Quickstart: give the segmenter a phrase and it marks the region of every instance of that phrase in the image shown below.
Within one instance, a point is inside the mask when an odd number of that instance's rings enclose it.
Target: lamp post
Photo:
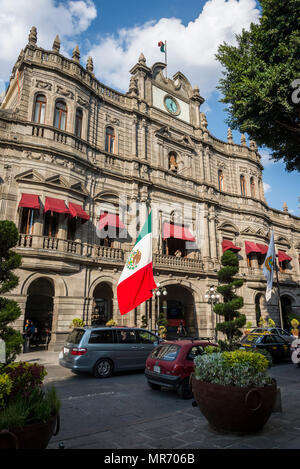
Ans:
[[[214,324],[213,313],[213,306],[219,302],[220,300],[220,296],[217,292],[217,290],[215,286],[211,286],[205,295],[205,298],[210,305],[211,303],[211,310],[212,320],[212,324]],[[218,338],[218,334],[216,326],[215,329],[215,339],[217,342]],[[217,325],[217,320],[216,323]]]
[[[157,297],[158,305],[158,314],[156,318],[156,329],[157,327],[157,322],[159,317],[160,311],[160,299],[161,295],[165,296],[167,295],[167,291],[165,287],[162,287],[160,283],[156,282],[157,287],[154,291],[155,296]]]

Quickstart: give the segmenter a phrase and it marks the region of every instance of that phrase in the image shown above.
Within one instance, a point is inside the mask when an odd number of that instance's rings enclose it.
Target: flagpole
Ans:
[[[283,329],[283,324],[282,309],[280,291],[280,287],[278,273],[278,267],[277,265],[276,254],[274,260],[275,265],[276,277],[277,283],[277,287],[278,305],[279,309],[280,319],[281,328]]]
[[[167,42],[165,39],[165,57],[166,71],[166,79],[167,77]]]

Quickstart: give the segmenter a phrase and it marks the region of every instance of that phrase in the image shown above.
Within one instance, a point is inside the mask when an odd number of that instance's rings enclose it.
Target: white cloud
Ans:
[[[270,153],[266,150],[259,150],[259,152],[261,156],[261,162],[264,167],[266,167],[272,165],[274,162],[275,161],[271,159],[271,157]]]
[[[94,44],[89,53],[93,57],[96,74],[102,82],[126,91],[129,83],[129,69],[136,63],[141,51],[146,56],[148,67],[159,61],[164,61],[164,55],[157,46],[158,42],[167,40],[168,64],[168,76],[171,76],[179,70],[187,76],[193,86],[197,83],[203,96],[207,97],[214,89],[219,79],[221,68],[215,57],[218,47],[223,41],[233,44],[235,40],[235,34],[240,33],[243,28],[248,29],[251,22],[258,22],[259,14],[255,0],[208,0],[199,16],[185,26],[179,18],[163,18],[158,21],[151,21],[141,25],[126,29],[121,29],[116,33],[101,39],[98,44]]]
[[[270,184],[266,183],[263,183],[264,193],[267,194],[265,193],[270,193],[272,189]]]
[[[66,46],[70,45],[70,40],[86,30],[97,15],[96,8],[92,0],[57,1],[53,0],[0,0],[0,41],[1,45],[0,54],[0,80],[8,81],[10,76],[11,70],[22,48],[27,44],[29,32],[32,26],[36,26],[38,33],[38,45],[47,49],[51,49],[56,34],[59,34],[62,42],[64,42],[62,50],[65,54]],[[72,41],[74,47],[76,42]]]

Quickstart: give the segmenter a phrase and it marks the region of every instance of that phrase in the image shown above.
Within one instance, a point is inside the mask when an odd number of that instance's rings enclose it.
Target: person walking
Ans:
[[[186,329],[185,329],[183,320],[180,320],[180,322],[177,330],[177,334],[179,337],[186,336]]]

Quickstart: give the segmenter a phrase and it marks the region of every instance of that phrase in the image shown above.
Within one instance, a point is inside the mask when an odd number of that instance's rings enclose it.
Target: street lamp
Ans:
[[[155,296],[156,295],[158,302],[158,314],[156,320],[156,326],[157,328],[157,323],[160,311],[160,299],[161,295],[165,296],[167,295],[167,291],[165,287],[162,287],[160,283],[156,283],[157,287],[154,291]]]
[[[219,302],[220,300],[220,296],[217,292],[217,290],[215,286],[210,286],[208,291],[206,292],[205,297],[206,301],[210,304],[211,304],[212,324],[214,324],[213,313],[213,306]],[[217,328],[215,328],[215,339],[217,342],[218,338],[218,335]]]

